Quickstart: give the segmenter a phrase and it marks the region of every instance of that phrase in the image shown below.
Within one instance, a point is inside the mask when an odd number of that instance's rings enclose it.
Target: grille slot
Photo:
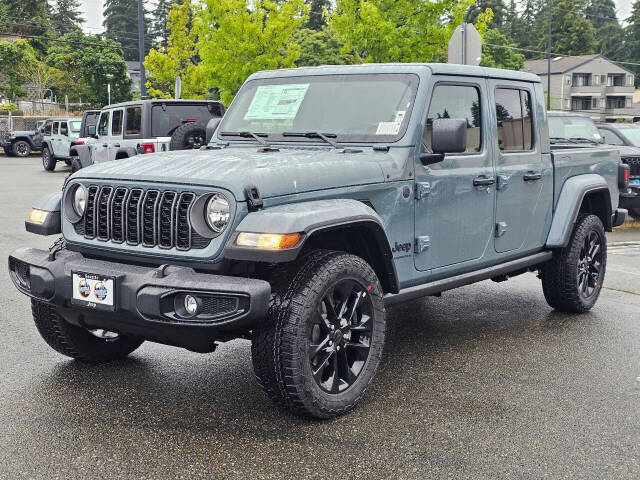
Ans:
[[[199,236],[192,228],[189,217],[191,208],[197,197],[193,192],[160,191],[153,189],[148,190],[107,186],[99,187],[94,185],[87,188],[86,213],[84,219],[74,225],[76,233],[88,239],[96,239],[118,243],[126,243],[130,245],[141,245],[148,248],[157,247],[168,249],[175,248],[179,250],[204,249],[211,243],[211,239]]]
[[[623,163],[625,163],[629,165],[630,169],[630,176],[633,177],[640,177],[640,157],[625,157],[627,158],[622,158]]]
[[[236,297],[224,296],[202,296],[202,314],[215,316],[227,314],[234,312],[238,309],[238,300]]]

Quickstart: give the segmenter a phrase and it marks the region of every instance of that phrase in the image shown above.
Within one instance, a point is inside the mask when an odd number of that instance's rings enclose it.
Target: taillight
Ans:
[[[198,120],[196,119],[195,119],[191,118],[193,119],[188,119],[184,122],[187,123],[194,123]]]
[[[154,153],[155,150],[154,145],[153,143],[144,143],[140,145],[143,149],[143,154]]]
[[[621,163],[618,170],[618,185],[620,189],[624,189],[628,187],[629,183],[630,169],[629,165]]]
[[[73,143],[76,145],[84,145],[84,141],[80,140],[78,140]]]

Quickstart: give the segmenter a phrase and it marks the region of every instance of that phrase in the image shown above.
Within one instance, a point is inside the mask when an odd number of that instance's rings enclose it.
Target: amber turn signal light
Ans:
[[[30,212],[29,214],[28,221],[31,223],[41,225],[45,222],[49,212],[33,208]]]
[[[282,234],[260,233],[253,233],[241,232],[236,239],[236,245],[244,247],[251,247],[261,249],[275,250],[291,248],[296,246],[301,237],[300,233]]]

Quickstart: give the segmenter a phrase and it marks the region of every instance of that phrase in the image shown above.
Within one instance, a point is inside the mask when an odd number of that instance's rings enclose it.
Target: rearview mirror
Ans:
[[[425,152],[420,155],[420,160],[424,165],[428,165],[440,162],[444,160],[445,154],[450,153],[462,153],[466,151],[467,141],[467,121],[464,119],[434,119],[432,126],[432,139],[431,137],[432,152]]]

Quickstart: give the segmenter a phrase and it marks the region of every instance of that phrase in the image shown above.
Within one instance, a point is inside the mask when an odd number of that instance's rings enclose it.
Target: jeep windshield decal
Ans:
[[[336,143],[353,142],[371,143],[378,142],[390,143],[399,140],[405,134],[414,103],[419,78],[412,74],[343,74],[341,75],[295,76],[283,78],[258,79],[247,82],[240,90],[222,121],[219,132],[261,132],[267,134],[271,142],[314,141],[327,141],[315,132],[330,132]]]

